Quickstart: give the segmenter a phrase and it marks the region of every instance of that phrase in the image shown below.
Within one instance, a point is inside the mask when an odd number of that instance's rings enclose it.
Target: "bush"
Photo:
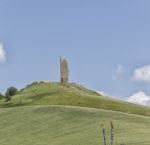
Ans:
[[[38,84],[38,82],[34,82],[32,83],[27,85],[25,88],[28,88]]]
[[[0,99],[3,99],[4,97],[0,92]]]
[[[18,91],[17,88],[13,87],[9,87],[11,88],[8,88],[5,94],[6,100],[6,101],[10,101],[12,97],[12,96],[16,95]]]

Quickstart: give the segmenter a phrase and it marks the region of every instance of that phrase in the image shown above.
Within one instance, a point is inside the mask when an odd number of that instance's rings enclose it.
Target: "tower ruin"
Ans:
[[[68,63],[66,59],[64,59],[60,58],[60,81],[61,83],[65,83],[68,82],[69,71],[68,68]]]

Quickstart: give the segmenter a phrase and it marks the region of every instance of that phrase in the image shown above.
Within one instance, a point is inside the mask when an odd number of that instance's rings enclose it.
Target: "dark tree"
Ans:
[[[13,87],[9,87],[6,92],[5,94],[6,100],[6,101],[10,101],[12,97],[12,96],[16,95],[18,91],[17,88]]]
[[[0,92],[0,99],[3,99],[4,97]]]

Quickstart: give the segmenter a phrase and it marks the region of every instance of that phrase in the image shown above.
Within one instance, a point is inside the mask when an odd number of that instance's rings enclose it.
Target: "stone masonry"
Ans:
[[[68,82],[69,71],[68,68],[68,64],[67,60],[60,58],[60,79],[61,83],[65,83]]]

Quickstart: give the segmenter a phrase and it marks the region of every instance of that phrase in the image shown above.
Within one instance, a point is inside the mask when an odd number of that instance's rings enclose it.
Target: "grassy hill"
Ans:
[[[82,87],[74,84],[69,84],[51,83],[42,82],[38,83],[33,83],[29,85],[23,89],[15,96],[13,98],[10,102],[5,102],[4,100],[0,100],[0,106],[3,107],[15,106],[34,105],[65,105],[76,106],[85,107],[98,108],[110,110],[136,114],[139,115],[150,116],[150,108],[141,106],[140,105],[136,105],[129,103],[116,100],[110,99],[106,97],[102,96],[95,92]]]
[[[6,108],[0,108],[0,144],[3,145],[102,145],[102,132],[100,124],[104,123],[104,127],[109,128],[109,121],[113,120],[115,128],[115,145],[120,145],[122,142],[126,145],[149,145],[150,141],[150,136],[149,138],[150,130],[150,120],[148,117],[144,117],[135,115],[131,115],[117,112],[103,110],[101,109],[95,109],[83,107],[55,106],[45,106],[47,105],[41,106],[30,106]],[[107,129],[107,135],[110,133]]]
[[[150,141],[149,135],[150,133],[150,108],[132,104],[130,103],[115,100],[102,96],[95,92],[74,84],[69,84],[51,83],[41,82],[39,83],[33,83],[29,85],[20,91],[17,95],[13,97],[11,101],[7,102],[3,99],[0,100],[0,145],[68,145],[102,145],[102,131],[101,124],[103,123],[107,130],[107,136],[110,134],[109,129],[110,128],[109,123],[112,120],[115,126],[115,145],[120,145],[122,142],[126,145],[149,145]]]

